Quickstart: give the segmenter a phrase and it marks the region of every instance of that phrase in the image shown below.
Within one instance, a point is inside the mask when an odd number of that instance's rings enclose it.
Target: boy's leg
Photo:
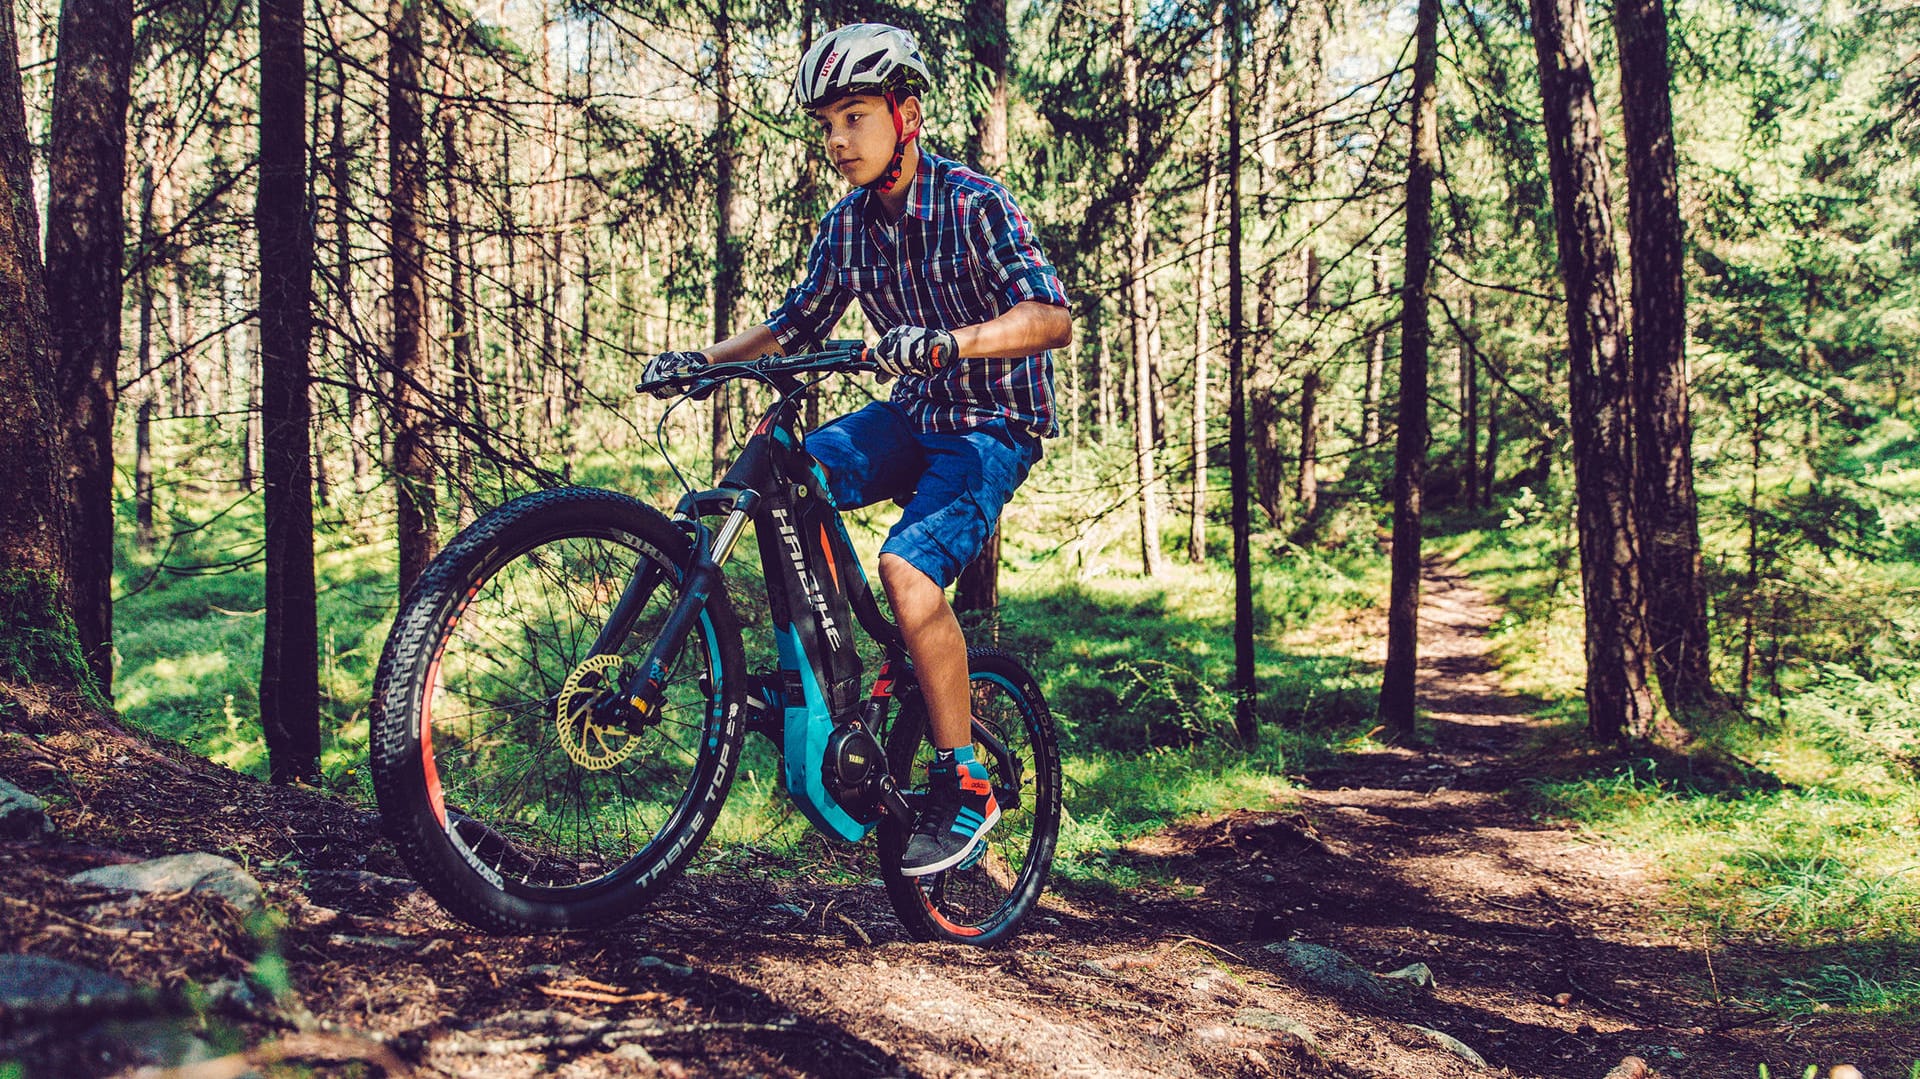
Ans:
[[[901,519],[882,548],[880,575],[916,671],[937,753],[929,772],[929,798],[902,857],[902,873],[912,877],[944,871],[971,858],[1000,814],[984,764],[973,760],[970,697],[965,639],[945,594],[946,587],[981,549],[998,520],[999,512],[1039,455],[1037,445],[1011,437],[1001,424],[962,433],[922,436],[928,465]]]
[[[972,743],[966,648],[963,632],[941,585],[901,556],[883,551],[879,564],[880,576],[907,647],[928,712],[932,739],[936,749],[950,750]]]

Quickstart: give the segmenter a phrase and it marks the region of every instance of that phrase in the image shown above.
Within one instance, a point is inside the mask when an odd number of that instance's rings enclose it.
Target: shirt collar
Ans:
[[[935,166],[939,160],[923,145],[919,146],[918,162],[905,208],[905,214],[917,217],[923,220],[931,220],[935,212]]]
[[[928,150],[923,142],[919,147],[917,167],[910,184],[903,215],[931,221],[936,213],[936,190],[935,167],[942,160]],[[884,209],[876,192],[867,189],[864,193],[863,211],[868,222],[883,224]]]

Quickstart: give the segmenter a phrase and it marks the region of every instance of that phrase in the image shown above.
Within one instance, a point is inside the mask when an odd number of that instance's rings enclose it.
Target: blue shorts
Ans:
[[[917,433],[903,409],[889,402],[877,402],[829,423],[805,437],[805,447],[827,469],[830,494],[843,511],[890,499],[904,502],[905,509],[880,550],[901,557],[944,587],[952,583],[996,528],[1001,510],[1042,454],[1039,440],[998,420],[961,432]]]

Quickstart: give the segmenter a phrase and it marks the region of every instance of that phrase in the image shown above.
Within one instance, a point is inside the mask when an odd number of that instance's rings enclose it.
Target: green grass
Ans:
[[[1723,934],[1762,938],[1796,946],[1910,942],[1920,905],[1920,790],[1887,797],[1821,787],[1770,791],[1700,791],[1662,774],[1650,761],[1628,761],[1608,773],[1537,782],[1533,790],[1541,810],[1653,857],[1688,915]]]
[[[199,527],[165,548],[148,554],[123,541],[116,584],[116,706],[132,725],[188,745],[228,767],[265,776],[265,748],[258,729],[258,678],[264,621],[262,565],[257,561],[258,504],[244,503],[234,511],[199,519],[176,517],[176,527]],[[367,747],[367,704],[372,676],[395,605],[391,544],[362,546],[351,531],[322,532],[316,542],[324,774],[332,784],[354,785]]]

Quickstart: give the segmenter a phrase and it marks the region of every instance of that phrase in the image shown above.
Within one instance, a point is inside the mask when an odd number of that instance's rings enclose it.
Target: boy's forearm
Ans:
[[[784,355],[784,351],[770,329],[765,324],[756,324],[722,341],[702,350],[709,363],[731,363],[755,360],[768,355]]]
[[[1039,301],[1026,301],[1015,305],[994,319],[954,331],[959,354],[967,358],[1017,358],[1065,346],[1071,339],[1072,320],[1067,308]]]

